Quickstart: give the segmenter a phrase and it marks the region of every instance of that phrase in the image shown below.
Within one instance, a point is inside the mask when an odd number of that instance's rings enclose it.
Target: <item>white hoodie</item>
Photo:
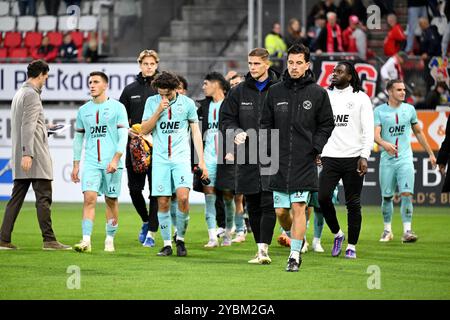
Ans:
[[[331,136],[324,147],[321,156],[324,157],[341,158],[362,157],[367,159],[370,155],[374,141],[374,127],[373,108],[369,97],[362,90],[354,94],[352,85],[340,90],[336,88],[332,90],[327,90],[330,100],[334,116],[335,126]]]

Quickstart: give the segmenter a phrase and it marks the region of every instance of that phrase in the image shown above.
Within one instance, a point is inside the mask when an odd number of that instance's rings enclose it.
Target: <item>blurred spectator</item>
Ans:
[[[355,15],[349,16],[349,26],[343,31],[342,40],[343,44],[343,48],[345,52],[358,53],[360,58],[366,60],[367,56],[367,36],[360,26],[360,22],[358,17]]]
[[[377,5],[380,9],[381,16],[387,15],[390,14],[395,14],[394,7],[394,0],[374,0],[375,5]]]
[[[36,15],[36,0],[19,0],[18,3],[19,8],[19,12],[21,16],[29,15],[34,16]]]
[[[428,94],[425,100],[426,108],[427,109],[435,110],[437,105],[448,105],[448,98],[449,94],[447,84],[443,81],[438,81],[434,89],[428,93]]]
[[[37,60],[38,59],[42,59],[47,62],[53,62],[56,58],[58,55],[58,51],[56,47],[49,43],[49,38],[46,36],[44,36],[41,41],[41,45],[37,48],[31,53],[33,59]]]
[[[327,17],[327,22],[325,27],[321,31],[317,40],[316,47],[316,53],[321,54],[322,52],[331,53],[339,52],[343,52],[342,41],[342,34],[340,26],[337,23],[337,16],[335,12],[328,12]]]
[[[188,90],[188,83],[186,79],[182,76],[181,75],[177,75],[177,79],[179,80],[179,87],[176,89],[177,93],[181,94],[186,95]]]
[[[64,35],[63,42],[59,49],[59,55],[63,60],[68,61],[77,59],[78,54],[78,50],[76,46],[72,40],[72,37],[70,33],[68,33]]]
[[[303,44],[306,42],[305,35],[301,27],[300,21],[295,18],[293,18],[289,20],[287,29],[286,40],[285,40],[288,50],[292,45],[297,44]]]
[[[416,87],[413,91],[411,96],[406,99],[406,102],[412,105],[417,109],[426,109],[425,98],[421,89],[417,88]]]
[[[405,50],[409,55],[413,55],[413,49],[415,34],[415,30],[417,26],[419,17],[427,17],[427,0],[407,0],[408,13],[408,17],[407,38],[407,42]]]
[[[420,39],[420,52],[422,59],[426,60],[434,56],[441,56],[441,37],[436,26],[434,25],[430,25],[427,18],[419,18],[419,25],[422,31]]]
[[[334,5],[334,0],[323,0],[318,3],[314,5],[309,14],[307,20],[307,27],[309,28],[314,26],[316,16],[320,15],[325,16],[327,16],[328,12],[337,12],[337,8],[335,4]]]
[[[98,53],[98,46],[97,41],[95,37],[91,37],[89,41],[85,47],[83,53],[84,60],[89,63],[93,63],[97,62],[99,58]]]
[[[322,15],[318,14],[315,18],[314,26],[313,26],[308,29],[307,38],[307,46],[309,47],[310,51],[311,52],[315,52],[317,48],[317,40],[319,37],[321,31],[326,25],[326,19],[324,15]]]
[[[48,15],[58,16],[59,7],[61,2],[61,0],[44,0],[44,4],[47,14]]]
[[[234,70],[230,70],[226,75],[225,78],[229,83],[231,88],[235,87],[238,84],[244,80],[244,77],[235,71]]]
[[[447,55],[448,50],[448,46],[450,38],[450,0],[447,0],[445,4],[445,6],[444,13],[447,19],[448,24],[445,32],[443,36],[442,43],[442,55],[445,56]]]
[[[397,21],[397,18],[395,14],[389,14],[387,17],[387,22],[391,29],[389,31],[384,41],[384,54],[389,57],[395,54],[400,50],[406,39],[406,36],[401,26]]]
[[[272,31],[265,37],[265,47],[268,51],[270,55],[270,59],[272,63],[271,65],[274,69],[280,73],[282,73],[283,69],[283,56],[287,51],[287,47],[285,43],[281,34],[281,25],[277,22],[275,22],[272,27]]]
[[[404,75],[403,71],[402,66],[407,58],[407,54],[405,52],[401,51],[389,58],[386,62],[382,67],[380,71],[382,79],[385,83],[390,80],[396,79],[400,79],[402,80],[404,79]]]
[[[345,30],[349,25],[349,20],[350,16],[354,15],[358,17],[360,22],[365,25],[367,18],[367,11],[364,5],[361,0],[341,0],[341,1],[337,9],[337,14],[339,18],[339,24],[342,30]]]

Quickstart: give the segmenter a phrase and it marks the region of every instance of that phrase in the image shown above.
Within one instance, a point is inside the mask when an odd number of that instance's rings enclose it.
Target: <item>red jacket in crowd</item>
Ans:
[[[358,52],[356,43],[356,39],[353,36],[353,34],[354,30],[349,26],[343,31],[342,36],[342,42],[343,48],[345,52]]]
[[[392,56],[396,54],[400,49],[401,42],[406,40],[406,37],[400,24],[397,23],[393,28],[391,28],[386,37],[384,41],[384,54],[387,56]]]

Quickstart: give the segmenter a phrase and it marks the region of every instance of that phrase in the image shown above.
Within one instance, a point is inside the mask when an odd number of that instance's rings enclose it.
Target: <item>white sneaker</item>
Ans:
[[[257,253],[254,258],[248,261],[248,263],[253,264],[257,264],[261,263],[259,261],[259,254]]]
[[[245,242],[246,239],[245,232],[239,232],[236,236],[232,241],[234,243],[238,243]]]
[[[80,243],[74,245],[73,247],[75,251],[80,252],[91,252],[91,244],[90,242],[81,240]]]
[[[390,231],[384,230],[379,241],[382,242],[389,242],[389,241],[393,240],[394,237],[392,231]]]
[[[222,246],[231,246],[232,242],[231,236],[230,235],[226,235],[223,237]]]
[[[223,237],[225,234],[225,229],[220,227],[217,229],[217,238],[219,238],[219,239]]]
[[[113,252],[115,251],[114,244],[113,240],[111,239],[106,239],[105,242],[105,246],[104,251],[109,252]]]
[[[301,253],[303,254],[308,252],[308,248],[309,244],[306,240],[305,243],[305,245],[304,243],[302,250],[301,248]]]
[[[323,253],[324,251],[323,246],[322,248],[320,240],[318,241],[317,241],[314,239],[312,243],[312,247],[313,251],[319,253]]]
[[[207,244],[204,245],[205,248],[210,248],[219,247],[219,244],[217,240],[209,240]]]
[[[265,251],[260,251],[259,254],[259,263],[262,264],[270,264],[272,261],[269,256],[268,253],[264,252]]]

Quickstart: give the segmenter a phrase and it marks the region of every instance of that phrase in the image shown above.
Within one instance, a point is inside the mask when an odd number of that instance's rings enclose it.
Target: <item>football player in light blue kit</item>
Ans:
[[[172,255],[171,226],[171,219],[169,213],[169,204],[173,189],[175,189],[178,205],[176,222],[177,226],[176,244],[177,248],[177,256],[187,256],[184,239],[189,217],[189,191],[192,187],[193,177],[191,167],[190,130],[192,134],[194,146],[199,158],[199,167],[203,170],[202,179],[208,178],[208,172],[204,162],[202,137],[198,124],[198,119],[195,104],[193,100],[181,94],[177,94],[176,90],[180,84],[176,76],[168,72],[163,72],[154,79],[152,84],[159,94],[147,98],[141,127],[143,135],[152,132],[153,142],[152,195],[158,197],[158,217],[162,237],[164,241],[164,246],[157,255],[166,256]]]
[[[218,163],[218,156],[220,152],[223,139],[219,139],[219,113],[221,105],[224,100],[228,85],[224,77],[219,72],[211,72],[206,75],[203,84],[203,89],[206,99],[202,101],[197,113],[204,123],[202,125],[204,133],[205,144],[204,153],[205,162],[211,184],[203,186],[203,191],[205,195],[205,218],[207,225],[209,237],[209,242],[203,247],[210,248],[219,247],[216,230],[216,187]],[[226,218],[225,223],[226,230],[223,239],[222,246],[231,246],[232,242],[231,232],[234,224],[235,205],[233,192],[230,190],[222,190],[225,213]]]
[[[125,107],[118,101],[107,97],[106,91],[108,87],[108,77],[102,72],[91,72],[89,79],[89,88],[92,99],[79,109],[77,115],[73,148],[74,155],[73,168],[71,176],[72,181],[76,183],[80,182],[79,176],[81,155],[83,146],[83,139],[85,143],[85,154],[81,179],[84,198],[82,227],[83,239],[73,247],[77,252],[91,252],[91,237],[95,215],[97,196],[105,194],[106,210],[106,230],[105,251],[114,252],[114,239],[118,226],[118,198],[120,194],[123,165],[122,155],[126,149],[128,133],[128,119]]]
[[[375,142],[383,148],[381,155],[379,173],[379,177],[382,196],[382,211],[384,219],[384,230],[380,239],[381,242],[387,242],[393,239],[392,229],[391,225],[393,210],[393,197],[397,187],[401,197],[401,205],[400,209],[403,223],[403,231],[402,242],[415,242],[418,238],[412,230],[411,226],[413,209],[412,198],[414,191],[414,174],[413,155],[411,147],[411,129],[419,142],[429,155],[429,159],[434,169],[436,166],[436,159],[424,135],[418,122],[415,108],[411,105],[403,102],[406,94],[405,86],[402,80],[397,80],[388,81],[386,88],[389,98],[388,103],[378,106],[374,112],[375,134]]]

